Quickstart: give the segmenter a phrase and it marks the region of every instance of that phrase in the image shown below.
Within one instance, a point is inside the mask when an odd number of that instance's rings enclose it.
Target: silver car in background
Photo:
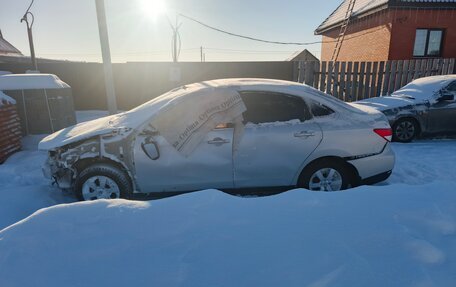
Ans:
[[[58,184],[60,188],[74,190],[81,200],[90,200],[104,198],[132,198],[146,194],[166,195],[211,188],[229,191],[236,190],[301,187],[316,191],[336,191],[363,184],[371,184],[385,180],[391,173],[396,159],[390,147],[391,129],[385,116],[376,110],[353,104],[347,104],[308,86],[292,82],[260,79],[227,79],[204,82],[181,87],[127,112],[70,127],[49,136],[40,143],[40,149],[49,151],[49,157],[43,169],[46,176]],[[202,107],[221,91],[229,91],[231,99],[220,104],[222,108],[230,105],[243,114],[239,117],[230,119],[220,107],[207,109]],[[183,117],[191,118],[194,112],[196,120],[176,135],[176,142],[169,141],[175,129],[165,129],[166,125],[173,125]],[[190,134],[199,134],[201,140],[185,154],[179,147],[179,138],[185,143]],[[198,97],[197,113],[189,107],[196,101],[184,102],[191,97]],[[161,113],[163,121],[157,124],[157,116]],[[205,126],[199,125],[203,117]],[[182,106],[188,109],[177,112]]]

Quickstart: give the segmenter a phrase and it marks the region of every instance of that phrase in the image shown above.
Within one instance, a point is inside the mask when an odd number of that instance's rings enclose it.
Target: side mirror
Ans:
[[[156,142],[152,141],[148,138],[141,144],[141,147],[144,153],[152,160],[157,160],[160,156],[160,154],[158,146]]]
[[[442,92],[441,96],[438,100],[441,102],[442,101],[453,101],[454,99],[454,95],[449,93],[445,91],[443,92]]]

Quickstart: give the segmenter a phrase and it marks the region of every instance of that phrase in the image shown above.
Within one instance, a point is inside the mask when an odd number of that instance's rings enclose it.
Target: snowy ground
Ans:
[[[456,286],[456,193],[454,188],[456,181],[456,140],[425,140],[407,144],[392,144],[398,160],[395,169],[388,182],[370,187],[361,187],[344,192],[320,193],[298,189],[275,196],[259,198],[237,198],[212,189],[158,201],[138,202],[120,200],[77,203],[72,195],[62,193],[42,177],[40,167],[46,156],[35,149],[40,136],[25,138],[23,151],[12,156],[0,168],[0,286],[421,286]],[[105,113],[78,113],[78,121],[88,120]]]

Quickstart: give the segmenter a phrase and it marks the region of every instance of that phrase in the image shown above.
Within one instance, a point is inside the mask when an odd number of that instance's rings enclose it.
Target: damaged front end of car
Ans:
[[[48,157],[42,168],[45,177],[52,180],[60,189],[70,191],[74,190],[77,178],[81,172],[85,168],[95,163],[106,163],[117,167],[125,172],[130,177],[134,190],[136,189],[133,172],[134,172],[133,148],[132,147],[134,135],[128,130],[123,130],[119,129],[106,134],[96,136],[83,140],[48,150]]]

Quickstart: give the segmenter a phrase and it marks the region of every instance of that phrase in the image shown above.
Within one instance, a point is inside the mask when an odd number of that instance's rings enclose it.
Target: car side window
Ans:
[[[245,122],[250,122],[256,124],[260,123],[283,122],[294,120],[304,121],[311,118],[309,110],[303,99],[299,97],[280,93],[256,91],[250,91],[246,92],[241,92],[241,96],[248,110],[243,114]]]
[[[454,93],[456,92],[456,81],[454,81],[445,89],[448,91]]]
[[[310,105],[313,116],[318,117],[322,117],[330,115],[334,113],[334,111],[330,108],[322,104],[315,101],[312,101]]]

